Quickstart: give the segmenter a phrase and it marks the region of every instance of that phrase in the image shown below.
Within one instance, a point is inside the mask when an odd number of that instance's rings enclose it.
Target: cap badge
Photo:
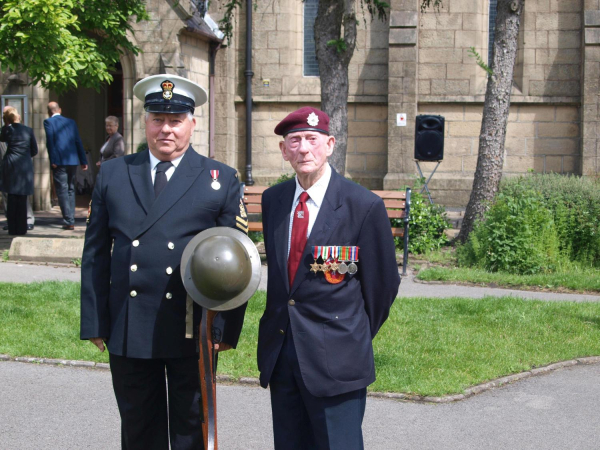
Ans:
[[[166,80],[161,83],[161,87],[163,91],[163,97],[165,100],[169,100],[172,98],[173,94],[174,83],[168,80]]]
[[[319,119],[317,115],[313,112],[311,112],[308,117],[307,119],[307,123],[311,126],[317,126],[319,122]]]

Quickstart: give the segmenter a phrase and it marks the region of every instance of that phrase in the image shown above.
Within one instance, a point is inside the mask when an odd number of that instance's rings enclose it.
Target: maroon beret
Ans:
[[[278,135],[285,136],[291,132],[304,131],[317,131],[329,135],[329,116],[323,111],[310,107],[303,107],[287,115],[275,128],[274,132]]]

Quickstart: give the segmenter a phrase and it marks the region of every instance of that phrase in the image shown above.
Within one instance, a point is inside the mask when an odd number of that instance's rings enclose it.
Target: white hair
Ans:
[[[186,115],[187,117],[190,122],[193,121],[194,116],[193,115],[189,110]],[[150,112],[146,111],[145,114],[145,119],[147,122]],[[157,112],[156,114],[158,114]]]

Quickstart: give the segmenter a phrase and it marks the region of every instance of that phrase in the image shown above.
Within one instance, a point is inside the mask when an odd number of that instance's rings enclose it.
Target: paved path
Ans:
[[[464,297],[481,298],[485,296],[511,296],[549,301],[572,301],[576,302],[591,301],[600,301],[600,295],[563,294],[546,292],[522,291],[511,289],[505,289],[451,285],[415,283],[411,276],[403,278],[398,295],[400,297]],[[37,281],[53,280],[57,279],[76,281],[80,281],[80,269],[74,266],[58,265],[45,265],[21,263],[6,262],[0,264],[0,282],[19,282],[23,283]],[[266,290],[267,276],[266,266],[262,266],[262,274],[259,289]]]
[[[531,378],[515,384],[489,391],[461,402],[441,405],[411,403],[368,398],[364,424],[365,448],[369,450],[473,449],[524,450],[598,449],[600,439],[600,426],[598,422],[598,400],[600,396],[600,364],[563,369],[544,376]],[[83,449],[110,450],[119,448],[119,420],[108,371],[82,369],[0,361],[0,406],[0,448],[10,450],[43,449],[78,450]],[[272,450],[271,418],[268,391],[256,387],[218,386],[219,442],[222,450]]]

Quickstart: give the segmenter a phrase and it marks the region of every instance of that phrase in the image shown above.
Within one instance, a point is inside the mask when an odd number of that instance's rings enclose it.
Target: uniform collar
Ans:
[[[149,151],[150,162],[151,170],[154,170],[156,167],[161,161],[157,158]],[[170,161],[176,169],[186,152],[185,151],[182,155],[175,159],[171,161]]]

